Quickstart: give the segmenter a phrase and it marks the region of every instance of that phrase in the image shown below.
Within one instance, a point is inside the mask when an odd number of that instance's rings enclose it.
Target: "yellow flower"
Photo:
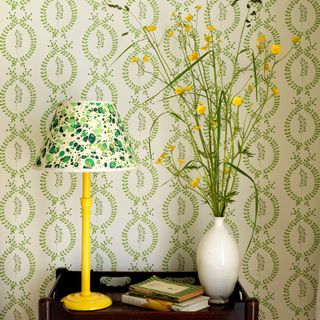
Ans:
[[[278,96],[280,92],[279,88],[275,87],[272,89],[273,93],[274,96]]]
[[[159,156],[162,158],[164,158],[166,156],[166,152],[164,152]]]
[[[143,60],[143,62],[148,62],[149,60],[149,59],[148,55],[144,55]]]
[[[163,163],[163,159],[164,158],[160,157],[155,161],[155,164],[162,164]]]
[[[300,36],[296,35],[293,35],[291,39],[292,43],[299,43],[301,40]]]
[[[257,38],[257,42],[262,43],[264,43],[266,40],[265,34],[264,36],[263,34],[261,35]]]
[[[186,15],[185,18],[187,21],[191,21],[193,17],[190,13]]]
[[[203,50],[207,50],[209,48],[209,44],[207,43],[206,45],[201,47],[200,49]]]
[[[188,32],[192,29],[192,26],[190,24],[186,24],[185,27],[185,31]]]
[[[169,31],[168,33],[168,37],[171,38],[174,34],[174,32],[173,31]]]
[[[200,5],[196,5],[195,7],[198,12],[200,9],[202,9],[202,6]]]
[[[171,150],[173,150],[177,147],[174,145],[170,144],[169,143],[167,147]]]
[[[177,87],[175,90],[175,92],[177,95],[181,95],[184,91],[185,90],[181,87]]]
[[[198,106],[197,107],[196,112],[197,110],[197,114],[202,115],[206,112],[206,106],[202,103],[204,102],[200,102]]]
[[[254,88],[255,87],[251,84],[249,84],[248,87],[248,92],[251,93],[253,92]]]
[[[270,48],[271,53],[274,55],[279,55],[277,54],[281,53],[282,49],[280,45],[276,44],[273,44]]]
[[[187,91],[188,92],[192,90],[192,86],[191,85],[187,85],[184,89],[184,91]]]
[[[196,188],[198,186],[201,179],[201,177],[199,176],[197,177],[193,180],[192,180],[191,184],[192,188]]]
[[[213,26],[211,25],[208,25],[207,28],[209,31],[213,31],[217,29]]]
[[[210,35],[206,35],[205,33],[204,38],[204,39],[207,43],[211,43],[212,41],[212,36]]]
[[[265,63],[264,65],[264,69],[265,71],[269,71],[270,69],[270,67],[268,63]]]
[[[263,49],[264,47],[264,46],[260,44],[256,46],[259,50]]]
[[[232,101],[232,104],[238,107],[240,107],[243,102],[243,101],[242,97],[238,96],[235,96]]]
[[[134,63],[136,63],[138,61],[138,57],[135,56],[131,58],[131,62]]]
[[[201,127],[200,125],[196,125],[192,128],[196,131],[198,131],[202,128]]]
[[[183,159],[178,159],[179,164],[181,165],[185,163],[187,161]]]
[[[150,32],[152,32],[156,31],[157,27],[158,26],[152,25],[151,26],[147,26],[147,30]]]
[[[189,61],[192,61],[190,62],[197,60],[199,58],[199,54],[197,52],[193,52],[192,54],[188,56]]]

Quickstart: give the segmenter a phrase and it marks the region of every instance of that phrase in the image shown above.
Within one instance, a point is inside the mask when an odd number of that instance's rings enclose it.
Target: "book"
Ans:
[[[152,298],[176,302],[182,302],[202,294],[205,292],[202,286],[185,283],[181,283],[176,281],[169,280],[160,278],[156,276],[153,276],[146,280],[136,284],[130,285],[129,290],[139,294],[139,293]]]
[[[193,311],[198,311],[203,309],[209,307],[209,297],[201,295],[190,299],[180,303],[176,302],[159,299],[155,299],[150,297],[144,296],[139,296],[132,292],[127,293],[122,295],[121,299],[122,303],[124,303],[144,308],[160,311],[171,311],[171,310],[180,312]]]

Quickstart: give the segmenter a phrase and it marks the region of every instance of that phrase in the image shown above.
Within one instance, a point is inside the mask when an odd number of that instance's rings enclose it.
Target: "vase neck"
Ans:
[[[224,217],[215,217],[215,227],[219,227],[224,225]]]

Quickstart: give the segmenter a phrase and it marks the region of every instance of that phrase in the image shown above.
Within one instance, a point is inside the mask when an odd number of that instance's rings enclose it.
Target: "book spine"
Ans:
[[[158,311],[171,311],[171,308],[173,304],[172,302],[146,297],[147,298],[133,296],[125,294],[123,294],[122,297],[122,303],[124,303],[136,306],[150,309]]]

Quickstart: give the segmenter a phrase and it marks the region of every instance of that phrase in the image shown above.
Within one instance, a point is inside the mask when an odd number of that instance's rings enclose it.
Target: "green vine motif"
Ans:
[[[299,5],[299,10],[301,14],[299,18],[300,23],[304,23],[307,22],[307,16],[308,14],[306,6],[304,6],[301,2]]]
[[[129,181],[131,176],[135,174],[137,178],[137,172],[127,171],[123,174],[122,179],[122,188],[125,194],[130,200],[134,202],[134,206],[142,201],[142,203],[146,202],[153,197],[156,192],[158,188],[159,182],[158,172],[152,164],[151,165],[148,156],[141,160],[139,168],[143,177],[147,174],[150,178],[150,184],[148,179],[144,178],[148,183],[145,184],[145,190],[140,189],[138,193],[134,187],[135,191],[131,190]]]
[[[33,198],[26,190],[24,185],[15,190],[11,188],[3,197],[0,201],[0,218],[1,224],[11,231],[11,233],[15,233],[17,230],[21,231],[31,224],[35,216],[36,207],[35,206],[35,202]],[[16,220],[12,223],[8,218],[7,213],[8,215],[8,210],[6,210],[6,205],[10,199],[13,199],[15,211],[13,213],[14,217],[21,216],[22,212],[22,208],[23,208],[24,217],[22,221]],[[22,203],[21,199],[22,198],[26,201],[28,205],[28,209],[23,207],[22,207]],[[25,213],[28,211],[28,214]]]
[[[284,128],[284,132],[286,137],[291,144],[298,150],[302,148],[308,149],[319,138],[320,134],[320,118],[318,113],[311,108],[312,105],[316,105],[316,101],[310,101],[304,106],[299,99],[293,103],[297,106],[290,112],[290,113],[285,121]],[[293,126],[298,120],[299,126],[299,131]],[[306,134],[306,124],[307,120],[309,124],[308,127],[308,134]],[[300,133],[299,138],[296,133],[297,130]],[[312,127],[311,122],[313,122],[313,126]]]
[[[312,156],[308,156],[307,158],[302,160],[298,155],[294,155],[295,163],[291,166],[290,166],[285,175],[284,180],[284,186],[288,196],[298,204],[303,203],[307,205],[310,200],[316,195],[320,187],[320,176],[319,172],[316,167],[311,164]],[[296,191],[292,190],[292,186],[291,181],[293,174],[301,168],[308,174],[308,181],[313,181],[313,188],[308,192],[309,188],[301,189],[301,192],[298,194]]]
[[[231,5],[233,1],[229,0],[224,3],[220,1],[216,0],[211,0],[208,4],[205,9],[204,18],[206,25],[211,25],[213,21],[217,21],[216,23],[220,22],[222,29],[216,29],[218,35],[224,38],[229,36],[232,32],[236,30],[240,22],[240,8],[238,2],[233,5]],[[231,25],[228,27],[223,27],[226,21],[228,25],[228,23],[232,21]],[[234,16],[231,18],[231,14]],[[228,16],[228,21],[227,19]]]
[[[17,50],[21,48],[22,46],[22,41],[23,41],[22,37],[22,33],[18,30],[16,28],[15,33],[15,49]]]
[[[58,77],[62,76],[64,71],[64,67],[62,59],[60,57],[56,56],[55,58],[56,68],[55,75]]]
[[[262,188],[258,185],[259,197],[259,206],[258,217],[261,217],[261,219],[258,218],[258,222],[256,226],[257,233],[260,229],[265,230],[270,230],[274,226],[277,221],[279,217],[280,211],[280,204],[278,198],[270,191],[273,187],[268,184],[268,185]],[[254,203],[255,196],[253,192],[248,198],[245,203],[244,208],[244,214],[245,220],[249,227],[252,228],[254,227],[254,218],[252,215],[252,210]],[[266,205],[271,203],[271,208]]]
[[[40,18],[43,25],[45,29],[55,37],[59,34],[64,34],[71,30],[76,22],[77,18],[77,6],[74,0],[65,0],[62,5],[60,1],[58,6],[56,0],[45,0],[41,7],[40,14]],[[48,14],[50,10],[50,5],[55,2],[56,17],[59,22],[59,26],[50,24],[48,18]],[[67,4],[70,11],[70,20],[63,23],[62,18],[67,15],[62,14],[66,11],[65,6]]]
[[[22,320],[23,318],[22,319],[22,314],[16,309],[15,308],[13,312],[14,318],[14,320]]]
[[[98,101],[103,101],[103,98],[104,94],[102,88],[97,85],[96,84],[95,90],[95,94],[97,98]]]
[[[266,159],[266,151],[264,145],[262,144],[258,141],[257,146],[258,153],[257,157],[258,161],[262,161]]]
[[[294,274],[290,276],[284,287],[283,292],[283,297],[285,302],[289,309],[293,311],[296,317],[302,313],[308,317],[309,311],[313,309],[316,303],[317,291],[317,280],[313,276],[309,266],[306,269],[302,270],[300,268],[296,270]],[[304,287],[307,286],[308,293],[309,297],[308,301],[301,306],[297,305],[292,299],[295,293],[299,297],[300,292],[306,288],[301,288],[300,284],[303,284]],[[299,287],[298,291],[295,288],[293,292],[292,288],[296,282]]]
[[[12,315],[13,316],[20,314],[21,316],[21,320],[33,320],[37,317],[36,316],[32,308],[26,303],[26,299],[23,295],[21,298],[17,299],[16,297],[12,297],[9,302],[3,307],[0,313],[0,319],[12,319]]]
[[[21,174],[25,173],[33,167],[35,161],[36,153],[35,145],[33,140],[27,136],[28,129],[23,129],[19,132],[13,127],[11,134],[5,139],[0,148],[0,164],[5,171],[12,175]],[[24,161],[25,165],[17,168],[15,164],[6,160],[8,159],[7,148],[9,148],[11,144],[15,145],[15,142],[21,146],[22,141],[27,148],[24,149],[28,150],[29,155],[29,159]],[[26,155],[23,156],[26,157]]]
[[[143,149],[147,148],[149,140],[153,141],[156,136],[158,132],[159,126],[157,122],[154,125],[152,131],[149,136],[149,129],[150,125],[155,121],[157,114],[151,109],[150,109],[146,103],[140,103],[137,99],[133,98],[132,103],[133,107],[128,111],[124,118],[124,123],[125,127],[129,129],[130,141],[135,149],[137,149],[141,146]],[[130,130],[134,125],[130,125],[131,121],[134,123],[136,120],[135,118],[138,113],[138,119],[139,123],[138,130],[138,134],[136,134]],[[151,123],[148,126],[147,123]]]
[[[104,253],[103,256],[104,258],[107,257],[109,258],[109,263],[107,269],[108,270],[112,271],[116,271],[117,269],[117,258],[113,250],[112,251],[109,247],[111,241],[108,239],[107,239],[100,244],[100,248],[103,252]]]
[[[55,177],[55,188],[61,188],[63,185],[63,173],[61,172],[56,172],[54,173]]]
[[[300,77],[307,77],[308,73],[308,65],[307,61],[303,58],[301,58],[300,63],[301,68],[300,71]]]
[[[139,64],[131,62],[131,59],[136,56],[139,56],[141,49],[137,49],[131,53],[125,60],[123,64],[122,75],[125,82],[129,87],[131,89],[135,92],[141,92],[139,91],[147,92],[157,81],[159,74],[159,67],[157,59],[153,55],[145,53],[149,57],[149,61],[143,67],[149,72],[153,74],[149,77],[139,77],[139,72],[142,67],[139,67]],[[134,75],[140,79],[138,83],[133,75]],[[149,69],[152,68],[152,70]]]
[[[98,253],[97,252],[94,256],[94,258],[96,262],[96,268],[94,268],[98,271],[102,271],[104,270],[104,266],[103,261],[104,263],[103,257],[104,256],[102,256]]]
[[[70,197],[71,197],[75,190],[77,185],[77,179],[76,174],[71,173],[65,174],[63,174],[64,181],[67,176],[69,179],[69,188],[66,190],[60,195],[56,195],[51,192],[47,187],[47,181],[49,176],[50,178],[51,174],[47,171],[45,171],[41,173],[40,182],[40,188],[44,196],[50,201],[54,204],[60,202],[62,202],[66,200]],[[59,183],[57,177],[56,175],[57,182],[55,183]]]
[[[50,271],[49,275],[44,278],[46,279],[43,280],[39,290],[39,297],[47,297],[52,287],[52,286],[56,279],[56,265],[51,266],[53,267],[48,266],[50,267],[46,270],[49,270]]]
[[[57,244],[61,244],[63,240],[62,237],[63,239],[63,233],[62,229],[59,225],[55,225],[54,229],[55,233],[55,238],[54,243]]]
[[[14,75],[7,80],[3,86],[0,91],[0,107],[4,114],[10,118],[13,122],[17,117],[22,119],[31,113],[35,106],[36,102],[36,92],[34,87],[32,83],[27,80],[29,73],[24,71],[20,76]],[[14,110],[10,110],[8,106],[11,102],[8,103],[7,95],[12,87],[14,88],[15,96],[13,101],[15,105],[19,104],[19,108]],[[24,100],[28,101],[27,107],[25,107],[25,103],[21,104]],[[27,94],[29,95],[28,99],[23,99]],[[20,108],[20,103],[23,107],[23,109]]]
[[[302,134],[306,133],[307,129],[307,121],[305,117],[304,117],[300,114],[298,115],[299,127],[299,131],[298,129],[299,134]]]
[[[94,201],[95,205],[93,209],[94,215],[96,219],[92,219],[91,223],[92,225],[92,233],[96,233],[99,229],[102,234],[107,234],[107,231],[111,224],[115,221],[117,214],[117,202],[114,196],[105,188],[99,188],[98,191],[95,191],[94,194],[95,199],[98,201],[98,207],[96,201]],[[108,209],[108,215],[104,214],[102,205],[106,205],[108,202],[110,206]],[[104,219],[102,222],[100,219],[102,216]]]
[[[298,260],[303,257],[308,257],[314,253],[317,249],[320,243],[320,229],[316,222],[311,219],[307,216],[303,217],[298,216],[292,220],[286,229],[284,233],[284,244],[288,252]],[[308,241],[306,244],[306,235],[308,235]],[[293,236],[298,233],[298,237]],[[297,238],[294,242],[292,241]]]
[[[240,234],[238,225],[233,221],[231,219],[230,215],[226,215],[224,220],[225,224],[233,237],[236,241],[238,244],[240,239]],[[213,227],[214,223],[214,219],[212,219],[207,225],[203,233],[204,234],[210,230]]]
[[[57,1],[55,5],[56,9],[56,20],[58,21],[63,19],[64,15],[64,9],[62,4],[58,1]]]
[[[22,97],[23,93],[21,87],[16,84],[14,88],[15,94],[14,103],[17,104],[21,103],[22,101]]]
[[[285,21],[287,26],[289,30],[292,34],[301,34],[300,23],[299,26],[296,22],[297,18],[295,17],[299,16],[301,21],[305,20],[305,18],[307,22],[309,16],[314,16],[314,24],[308,28],[303,27],[303,32],[304,36],[309,36],[315,32],[318,28],[320,24],[320,6],[317,0],[308,0],[308,3],[312,8],[314,10],[307,15],[307,12],[303,8],[301,12],[301,6],[304,6],[305,2],[298,0],[300,1],[291,1],[287,7],[285,15]]]
[[[264,256],[259,253],[258,253],[256,257],[257,261],[257,268],[258,272],[263,272],[265,269],[265,260]]]
[[[5,0],[6,3],[10,6],[12,10],[14,10],[18,7],[22,7],[22,8],[31,1],[29,0]]]
[[[307,49],[303,49],[295,52],[290,57],[285,67],[285,78],[289,86],[299,94],[302,92],[307,92],[315,87],[318,83],[320,79],[320,63],[318,58]],[[294,77],[293,73],[297,68],[297,63],[301,62],[302,57],[303,57],[305,68],[307,68],[314,71],[314,75],[312,79],[308,79],[303,76],[303,82],[299,83],[297,81],[301,78]],[[303,71],[301,69],[301,74]],[[297,60],[300,59],[300,61]]]
[[[147,8],[145,4],[145,2],[144,4],[141,0],[138,5],[139,7],[139,13],[138,20],[141,21],[147,17]]]
[[[180,271],[185,271],[185,269],[177,269],[181,267],[187,268],[187,270],[196,270],[196,252],[194,249],[194,239],[187,239],[181,243],[181,239],[177,238],[178,237],[173,236],[171,242],[170,240],[171,247],[163,259],[162,265],[162,269],[165,271],[175,270]],[[191,266],[187,262],[187,257],[191,262]]]
[[[141,14],[141,8],[139,8],[140,0],[127,0],[126,5],[130,10],[131,11],[137,11],[131,7],[136,6],[134,5],[138,6],[139,13],[138,16],[144,14],[146,18],[142,21],[141,22],[145,25],[157,25],[157,24],[159,20],[159,9],[158,2],[155,0],[150,0],[145,3],[149,6],[142,8],[143,12]],[[131,21],[131,17],[128,10],[123,10],[123,21],[126,27],[129,32],[134,34],[136,38],[141,34],[141,30],[138,24],[135,20]],[[151,9],[151,12],[148,11]]]
[[[306,171],[302,168],[300,168],[299,172],[300,178],[299,187],[302,188],[303,188],[307,187],[308,181],[308,177]]]
[[[52,43],[52,50],[46,56],[41,65],[41,77],[45,84],[55,92],[61,90],[65,90],[73,83],[76,78],[77,74],[77,62],[75,58],[71,53],[67,51],[71,45],[67,43],[60,48],[56,43]],[[57,66],[58,68],[56,71],[58,77],[55,81],[49,78],[50,70],[49,65],[52,60],[59,62]],[[66,80],[62,81],[61,76],[65,75],[64,74],[64,70],[69,69],[61,67],[66,63],[68,63],[71,70],[70,74]]]
[[[143,261],[147,261],[147,257],[154,251],[158,242],[158,237],[159,237],[157,228],[154,222],[153,222],[145,215],[141,216],[136,216],[128,222],[122,232],[122,244],[126,252],[136,261],[141,257]],[[134,228],[138,229],[139,225],[143,228],[145,234],[145,228],[148,228],[151,234],[151,240],[148,239],[149,244],[148,246],[147,240],[143,243],[139,243],[139,250],[135,250],[130,244],[132,242],[129,238],[130,229]],[[145,245],[145,249],[140,248],[143,244]],[[143,238],[145,240],[147,239],[144,236]],[[143,222],[144,226],[141,225]]]
[[[277,165],[279,161],[280,156],[280,152],[279,145],[277,141],[271,137],[270,133],[273,133],[273,128],[268,128],[265,132],[256,131],[255,133],[249,141],[247,145],[250,151],[252,150],[254,145],[257,144],[257,146],[263,146],[265,151],[265,144],[267,144],[271,147],[272,153],[272,157],[268,155],[269,158],[273,158],[270,164],[266,164],[263,158],[259,159],[259,164],[258,166],[252,163],[252,158],[248,157],[244,157],[244,162],[249,171],[255,174],[256,179],[262,175],[264,177],[268,177],[268,174],[274,170]],[[259,147],[258,152],[259,154]]]
[[[107,66],[107,62],[114,56],[117,51],[118,47],[118,37],[116,32],[114,28],[109,24],[111,20],[107,19],[102,20],[97,17],[93,17],[93,22],[86,30],[82,39],[82,49],[86,58],[90,61],[96,66],[102,63],[102,65]],[[97,55],[91,52],[89,48],[93,45],[89,41],[92,34],[96,34],[96,48],[100,50]],[[106,35],[110,36],[111,40],[111,46],[106,41]]]
[[[22,148],[20,144],[16,141],[14,144],[14,160],[17,161],[22,159]]]
[[[268,320],[272,319],[275,320],[279,320],[279,318],[277,310],[273,303],[264,298],[259,298],[259,305],[260,303],[262,307],[263,306],[260,310],[259,308],[259,320]],[[253,296],[258,296],[258,293],[255,295]],[[268,313],[270,314],[267,314]]]
[[[48,219],[43,226],[40,231],[39,237],[39,241],[41,249],[54,261],[58,258],[62,259],[68,254],[69,254],[74,247],[76,242],[76,237],[77,233],[75,228],[72,222],[67,219],[64,214],[60,214],[57,221],[57,217],[53,216]],[[59,248],[51,249],[47,243],[47,240],[51,238],[47,235],[50,228],[54,226],[54,231],[59,231],[59,227],[62,233],[62,228],[57,224],[60,223],[65,226],[68,231],[69,235],[68,244],[67,239],[64,234],[60,235],[56,233],[59,246],[64,248]]]
[[[12,290],[16,287],[23,288],[26,284],[30,282],[34,275],[35,271],[35,258],[31,251],[27,248],[30,246],[29,240],[25,239],[18,243],[12,240],[8,247],[0,257],[0,277],[6,285],[7,284]],[[16,254],[21,260],[22,253],[24,256],[28,264],[24,263],[23,270],[23,274],[20,279],[18,271],[17,271],[12,279],[8,274],[5,269],[6,261],[11,255],[14,259]],[[9,265],[14,265],[15,261],[12,262],[14,263]],[[27,275],[24,275],[26,272],[27,271]]]
[[[185,1],[177,0],[167,0],[168,3],[175,7],[176,10],[180,10],[183,5],[187,8],[195,2],[195,0],[183,0]]]
[[[56,102],[52,102],[51,104],[46,110],[43,114],[40,121],[40,132],[43,138],[44,137],[45,137],[47,133],[50,123],[49,123],[51,120],[56,109],[58,105],[58,102],[54,101]]]
[[[92,79],[87,83],[82,91],[81,95],[81,99],[86,100],[88,100],[90,95],[91,95],[90,90],[94,88],[96,95],[96,99],[101,98],[101,101],[106,100],[111,100],[113,104],[117,105],[118,103],[118,95],[116,86],[108,79],[109,77],[109,73],[98,74],[97,71],[91,70],[90,74],[89,75]],[[97,87],[99,86],[100,87],[102,91],[102,95],[98,96],[98,92],[99,94]]]
[[[243,263],[243,273],[247,280],[256,288],[257,288],[261,285],[263,289],[267,289],[269,283],[271,283],[277,275],[279,271],[279,258],[276,252],[269,246],[270,242],[267,240],[261,243],[255,242],[254,246],[251,247],[244,258]],[[261,269],[258,277],[254,277],[254,272],[251,272],[250,267],[253,263],[252,264],[252,259],[261,260],[261,255],[265,261],[268,256],[269,263],[268,261],[268,268],[270,271],[265,270],[265,272],[261,273]]]
[[[36,36],[35,32],[29,24],[27,24],[26,18],[19,19],[13,16],[11,23],[5,28],[0,36],[0,51],[5,58],[13,65],[15,65],[19,62],[20,64],[25,62],[32,56],[35,51],[36,47]],[[25,33],[26,33],[28,37],[29,46],[28,50],[24,50],[24,53],[20,52],[22,50],[16,50],[12,53],[7,50],[6,44],[8,43],[7,38],[14,31],[16,39],[16,46],[19,46],[20,49],[27,40]],[[17,29],[21,28],[22,32]]]
[[[164,202],[162,208],[162,213],[164,221],[171,229],[173,229],[175,234],[179,233],[180,229],[185,234],[189,229],[197,220],[199,213],[199,205],[197,199],[193,193],[187,190],[182,190],[178,185],[168,196]],[[176,222],[172,219],[172,215],[169,213],[174,209],[170,209],[171,204],[176,203],[181,198],[185,207],[188,208],[190,207],[186,205],[186,200],[191,203],[191,206],[188,213],[184,212],[179,212],[179,208],[181,211],[181,205],[177,208],[179,216],[180,221],[180,215],[183,213],[185,220],[182,224]]]
[[[21,267],[22,263],[21,258],[17,253],[15,253],[13,258],[14,262],[14,266],[13,269],[14,273],[17,273],[21,271]]]
[[[139,169],[137,169],[137,183],[136,187],[139,188],[143,188],[145,184],[144,177],[144,176],[141,170]]]

